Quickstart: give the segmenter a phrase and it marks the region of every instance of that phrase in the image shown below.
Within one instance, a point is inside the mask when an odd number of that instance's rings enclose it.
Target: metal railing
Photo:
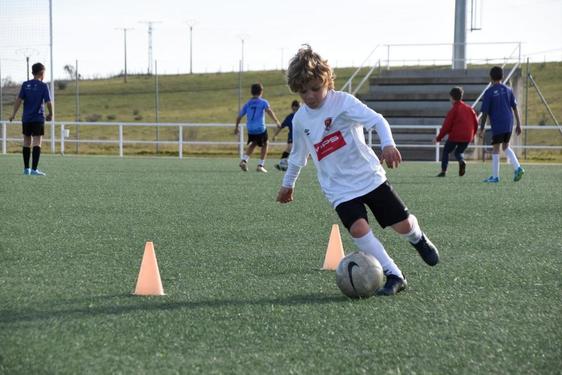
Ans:
[[[210,140],[206,141],[184,140],[184,128],[225,128],[225,134],[232,131],[234,127],[232,124],[220,123],[132,123],[92,122],[56,122],[59,129],[59,138],[54,141],[60,145],[60,153],[64,155],[66,144],[101,144],[118,145],[118,155],[123,158],[125,145],[132,144],[166,145],[173,144],[177,145],[179,159],[183,159],[184,151],[184,146],[199,145],[238,146],[239,156],[242,157],[244,149],[244,134],[243,124],[237,141],[224,141]],[[173,141],[137,139],[125,139],[123,132],[124,127],[141,127],[178,127],[178,139]],[[67,139],[66,127],[71,125],[88,126],[117,127],[117,139],[88,139],[82,140]],[[13,122],[1,121],[1,134],[2,154],[7,154],[7,142],[22,142],[22,137],[7,137],[7,130],[8,126],[19,126],[21,122]],[[435,161],[439,161],[441,145],[431,143],[429,139],[427,144],[396,143],[398,148],[410,148],[433,149],[435,153]],[[441,125],[393,125],[390,129],[432,129],[436,136],[439,132]],[[531,149],[562,150],[562,145],[515,145],[510,146],[515,149]],[[522,130],[535,130],[539,131],[558,130],[556,126],[524,126]],[[380,144],[373,142],[373,130],[366,132],[366,142],[371,147],[380,147]],[[477,149],[488,149],[489,145],[481,145],[471,144],[468,148]],[[270,145],[277,146],[282,146],[286,143],[278,142],[271,142]],[[276,128],[276,125],[267,125],[268,128]]]
[[[446,65],[450,64],[453,68],[454,59],[449,57],[445,58],[414,59],[408,58],[405,59],[399,58],[391,60],[391,49],[402,48],[437,47],[454,47],[455,43],[423,43],[421,44],[383,44],[377,45],[341,88],[340,91],[346,91],[354,95],[360,90],[362,86],[370,77],[376,68],[381,68],[381,60],[386,63],[386,70],[390,70],[391,62],[397,62],[403,65],[411,64],[424,65],[430,64],[436,65],[437,62],[442,62]],[[487,64],[494,61],[499,61],[503,62],[503,68],[507,63],[512,62],[520,64],[521,60],[521,42],[481,42],[479,43],[466,43],[466,46],[511,45],[515,46],[513,50],[509,55],[501,57],[467,58],[467,63],[480,64]],[[365,66],[370,66],[370,69],[357,86],[353,90],[352,86],[353,80]],[[368,64],[369,61],[381,47],[386,47],[386,59],[383,55],[375,58],[376,63],[372,64]]]

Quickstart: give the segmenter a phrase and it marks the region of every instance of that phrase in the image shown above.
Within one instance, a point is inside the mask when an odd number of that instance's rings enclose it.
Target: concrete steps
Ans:
[[[433,69],[435,70],[401,70],[383,71],[381,76],[370,79],[370,85],[368,93],[358,97],[367,105],[385,117],[391,125],[441,125],[451,106],[449,99],[449,90],[455,86],[461,86],[465,92],[464,98],[466,102],[472,104],[486,87],[489,81],[488,70],[477,69],[462,70]],[[425,129],[394,129],[393,134],[397,144],[424,145],[430,145],[432,140],[435,136],[435,128]],[[407,147],[401,146],[400,150],[405,160],[435,160],[435,148],[427,148]],[[378,143],[378,138],[373,135],[373,141]]]

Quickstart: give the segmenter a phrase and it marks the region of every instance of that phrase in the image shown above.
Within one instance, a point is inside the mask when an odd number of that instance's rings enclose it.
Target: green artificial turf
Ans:
[[[407,163],[388,173],[389,179],[441,253],[441,263],[433,268],[426,266],[405,239],[372,223],[372,228],[408,278],[410,288],[396,296],[349,301],[336,288],[334,271],[320,271],[331,226],[339,220],[319,190],[313,165],[304,169],[298,182],[295,202],[285,206],[274,202],[282,175],[270,166],[269,174],[257,174],[253,158],[248,173],[239,171],[237,159],[70,157],[43,156],[40,165],[48,177],[21,176],[21,156],[0,156],[0,374],[363,374],[560,374],[561,298],[562,165],[525,165],[527,173],[519,183],[511,182],[512,167],[502,164],[500,184],[490,185],[479,182],[490,174],[490,164],[470,163],[465,177],[458,177],[453,163],[448,178],[434,178],[440,167],[434,163]],[[132,297],[146,240],[154,242],[166,297]],[[355,250],[349,235],[341,228],[345,252]]]

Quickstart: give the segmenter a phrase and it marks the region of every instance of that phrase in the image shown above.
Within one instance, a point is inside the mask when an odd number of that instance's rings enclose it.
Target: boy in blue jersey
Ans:
[[[44,132],[45,117],[44,112],[44,102],[47,106],[49,113],[46,117],[47,122],[52,119],[52,108],[49,90],[47,85],[43,83],[45,68],[42,63],[37,63],[32,66],[33,79],[23,83],[18,96],[14,104],[13,113],[9,118],[10,122],[14,119],[23,100],[22,131],[24,138],[23,146],[22,150],[24,163],[24,175],[30,175],[45,176],[45,173],[37,169],[41,152],[41,143]],[[32,164],[31,169],[29,163],[32,154]]]
[[[513,181],[518,181],[522,178],[524,171],[519,162],[509,143],[513,128],[513,114],[515,115],[516,123],[516,134],[521,135],[521,124],[517,106],[517,102],[511,89],[505,85],[501,83],[503,76],[503,71],[501,67],[496,66],[491,69],[490,74],[492,84],[485,92],[482,101],[481,111],[482,115],[478,134],[481,139],[486,122],[489,115],[492,132],[492,175],[483,181],[487,183],[499,183],[500,157],[500,144],[510,162],[514,169],[514,174]]]
[[[244,172],[248,170],[247,163],[256,146],[261,147],[260,157],[257,168],[258,172],[268,173],[264,166],[265,160],[268,149],[268,136],[265,124],[265,113],[267,113],[279,128],[281,124],[270,107],[268,101],[262,98],[263,90],[263,86],[259,83],[251,85],[251,91],[252,97],[242,108],[236,119],[234,135],[239,135],[239,125],[241,120],[245,115],[247,118],[248,146],[239,165]]]
[[[298,100],[292,100],[291,106],[292,112],[288,115],[286,117],[282,123],[281,122],[281,127],[277,129],[275,135],[274,133],[273,139],[275,142],[275,138],[280,132],[284,127],[288,128],[288,132],[287,145],[285,150],[282,154],[280,162],[284,159],[286,159],[289,157],[292,147],[293,140],[292,137],[292,122],[294,115],[298,110],[300,108],[300,104]],[[275,164],[275,168],[279,170],[284,170],[284,168],[280,166],[280,164]]]

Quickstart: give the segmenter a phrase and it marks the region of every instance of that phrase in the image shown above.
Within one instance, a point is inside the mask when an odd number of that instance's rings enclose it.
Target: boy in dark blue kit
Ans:
[[[242,117],[247,116],[248,146],[239,165],[243,171],[248,171],[247,163],[256,146],[261,147],[260,157],[257,168],[257,172],[268,173],[264,166],[265,160],[268,149],[268,135],[265,123],[265,112],[275,121],[277,127],[282,126],[270,107],[268,101],[262,98],[263,87],[260,83],[251,85],[251,91],[252,97],[242,108],[236,119],[234,135],[239,135],[239,125]]]
[[[492,175],[483,181],[487,183],[499,183],[500,155],[500,144],[510,162],[514,169],[514,174],[513,181],[519,181],[522,177],[525,171],[521,166],[509,143],[513,128],[513,115],[515,115],[516,123],[516,134],[521,135],[521,127],[519,114],[517,108],[517,102],[511,89],[505,85],[501,83],[503,76],[503,71],[501,67],[496,66],[491,69],[490,74],[492,85],[486,91],[483,96],[481,109],[482,115],[478,134],[481,139],[486,122],[489,115],[492,132]]]
[[[287,170],[283,166],[282,160],[286,160],[289,156],[292,148],[293,139],[292,138],[292,122],[294,115],[300,107],[300,103],[296,100],[292,100],[291,106],[292,112],[288,115],[286,117],[282,123],[281,122],[281,127],[277,129],[275,134],[273,135],[273,139],[275,142],[275,137],[280,133],[283,128],[288,128],[288,132],[287,145],[285,151],[283,152],[279,163],[275,165],[276,169],[281,170]]]
[[[10,122],[14,119],[23,100],[22,131],[24,138],[22,151],[24,163],[24,175],[30,175],[45,176],[45,173],[37,169],[41,152],[41,143],[44,132],[45,117],[44,112],[44,102],[47,106],[49,113],[46,117],[47,122],[52,119],[52,108],[48,86],[43,82],[45,69],[44,64],[37,63],[32,66],[33,79],[23,83],[18,96],[14,104],[13,114],[9,117]],[[30,169],[29,162],[32,153],[32,165]]]

